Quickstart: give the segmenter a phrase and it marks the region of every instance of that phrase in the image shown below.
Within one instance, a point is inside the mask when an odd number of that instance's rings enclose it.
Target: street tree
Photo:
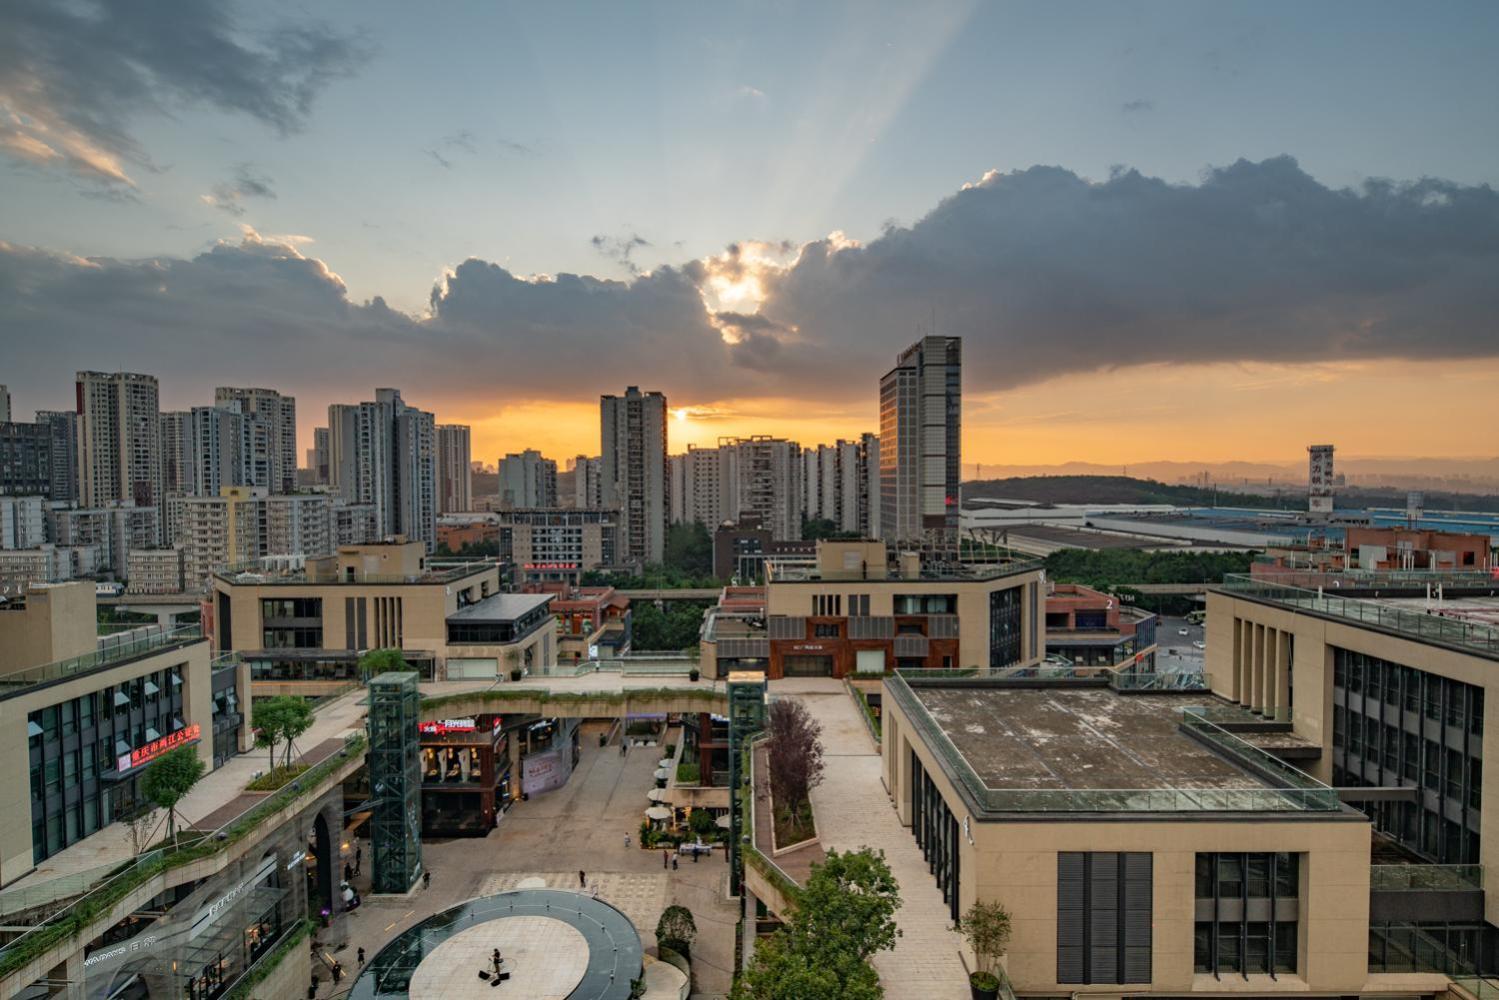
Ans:
[[[304,699],[296,696],[278,696],[267,700],[255,706],[253,710],[258,746],[262,737],[271,748],[274,762],[274,745],[284,744],[283,766],[290,766],[295,741],[309,729],[314,721],[311,707]]]
[[[821,782],[824,768],[823,749],[820,739],[821,726],[800,702],[783,699],[770,703],[767,720],[769,767],[773,793],[779,805],[795,815],[809,800],[810,791]]]
[[[167,752],[151,763],[141,780],[141,790],[146,799],[158,807],[168,810],[168,834],[176,843],[176,807],[203,775],[206,769],[195,748],[190,746],[183,746]]]
[[[396,648],[382,648],[369,650],[361,656],[358,662],[358,670],[361,681],[366,683],[373,677],[385,672],[400,672],[409,671],[413,668],[404,658],[401,650]]]
[[[656,928],[658,946],[671,948],[684,956],[688,956],[697,932],[694,919],[690,909],[674,903],[663,911]]]

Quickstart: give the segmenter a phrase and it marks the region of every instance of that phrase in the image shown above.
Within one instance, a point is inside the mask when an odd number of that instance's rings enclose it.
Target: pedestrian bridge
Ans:
[[[629,715],[706,712],[725,714],[729,705],[723,681],[689,681],[685,679],[611,677],[605,673],[572,678],[537,678],[521,682],[493,684],[477,689],[469,682],[430,682],[421,684],[421,711],[423,718],[472,716],[487,713],[537,715],[580,718],[611,718]]]

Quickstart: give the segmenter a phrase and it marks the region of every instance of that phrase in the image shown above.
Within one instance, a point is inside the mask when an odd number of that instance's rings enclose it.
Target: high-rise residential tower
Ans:
[[[312,475],[312,482],[317,485],[325,485],[329,483],[329,474],[330,433],[328,427],[316,427],[313,432],[313,447],[307,452],[308,467]]]
[[[240,412],[252,421],[247,427],[251,438],[252,485],[264,487],[272,494],[289,494],[296,489],[297,455],[295,399],[271,389],[255,388],[217,387],[215,391],[215,405],[222,407],[236,402]],[[264,430],[255,429],[253,421],[260,421]]]
[[[667,473],[666,397],[660,392],[641,392],[637,386],[629,386],[623,396],[601,395],[601,446],[602,468],[601,490],[603,506],[619,510],[619,560],[660,563],[664,555],[665,537],[670,514]]]
[[[377,388],[375,400],[354,404],[334,404],[329,407],[329,482],[347,503],[372,505],[380,536],[398,534],[435,545],[437,504],[437,452],[435,419],[432,414],[407,405],[395,388]]]
[[[112,501],[131,501],[141,506],[155,506],[161,495],[162,479],[158,380],[153,376],[134,373],[109,373],[81,371],[76,374],[80,500],[85,507],[96,507]]]
[[[71,411],[56,411],[38,410],[35,416],[36,424],[48,426],[50,439],[50,471],[51,479],[50,500],[73,501],[78,499],[79,466],[78,453],[78,413]]]
[[[900,353],[894,368],[880,379],[880,496],[881,538],[898,543],[931,540],[956,541],[958,526],[961,443],[961,337],[927,336]]]
[[[438,425],[438,513],[466,512],[472,509],[472,478],[470,428],[464,425]]]
[[[602,506],[602,485],[601,480],[602,458],[580,455],[575,457],[573,471],[573,507],[584,509],[596,509]]]
[[[520,453],[509,453],[498,461],[498,488],[502,506],[508,508],[549,508],[557,506],[557,469],[555,460],[546,459],[535,449],[528,449]]]

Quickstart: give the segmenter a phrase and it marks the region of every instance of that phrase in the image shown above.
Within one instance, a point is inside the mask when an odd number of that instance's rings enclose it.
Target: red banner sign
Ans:
[[[178,747],[198,741],[201,735],[201,726],[196,722],[181,729],[136,748],[127,755],[121,755],[118,764],[121,771],[133,769],[148,763],[158,756]]]

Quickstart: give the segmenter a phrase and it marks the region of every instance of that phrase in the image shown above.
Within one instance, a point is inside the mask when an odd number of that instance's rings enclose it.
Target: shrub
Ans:
[[[660,917],[655,931],[659,947],[672,949],[690,958],[690,949],[696,934],[695,920],[690,910],[680,905],[674,904],[665,909]]]
[[[289,783],[302,774],[308,769],[308,765],[299,763],[289,766],[281,765],[255,779],[246,785],[246,791],[274,791]]]
[[[682,762],[677,765],[676,780],[678,784],[687,785],[697,785],[700,780],[700,769],[697,763]]]

